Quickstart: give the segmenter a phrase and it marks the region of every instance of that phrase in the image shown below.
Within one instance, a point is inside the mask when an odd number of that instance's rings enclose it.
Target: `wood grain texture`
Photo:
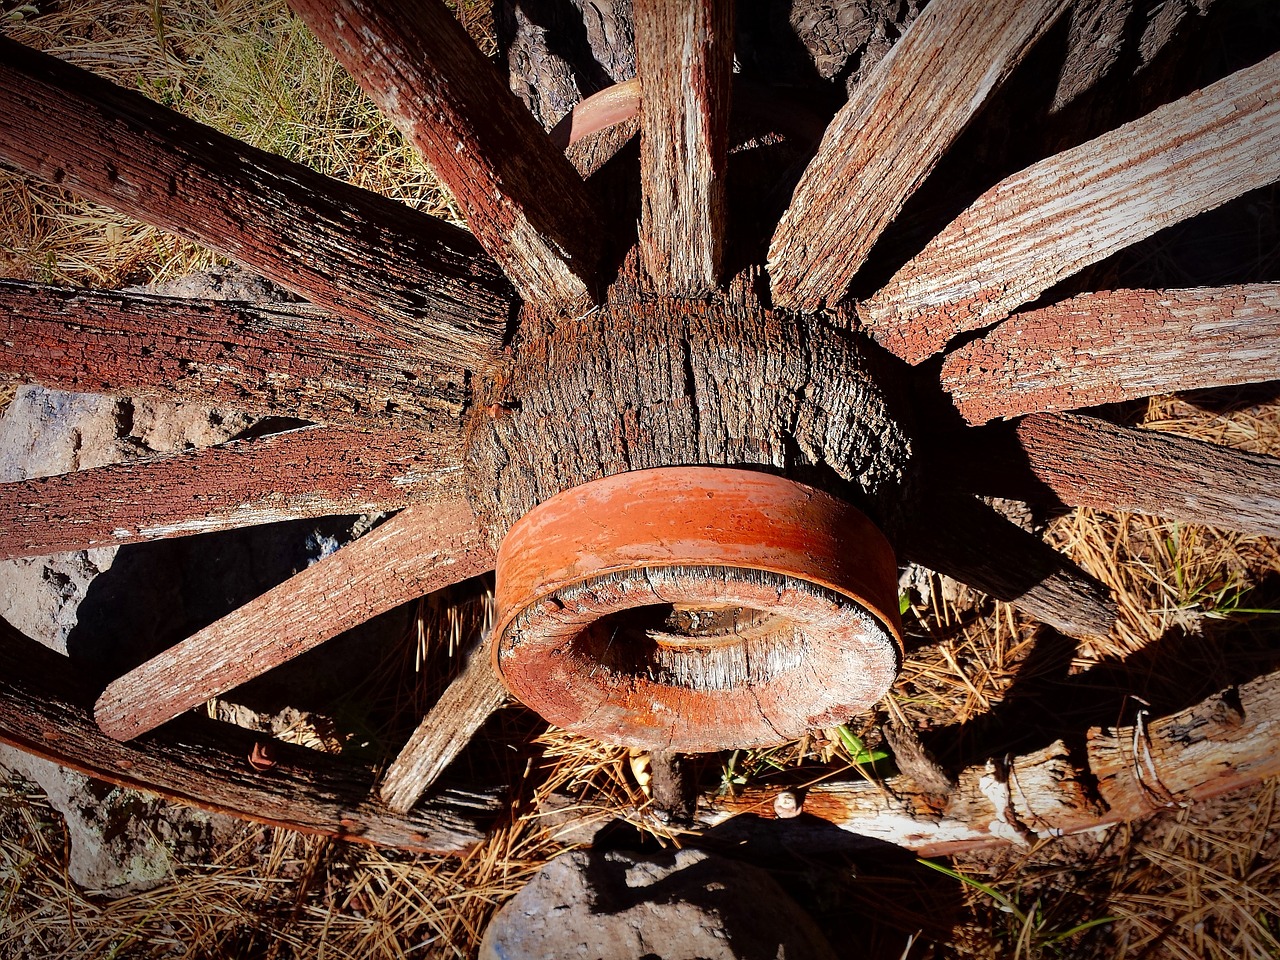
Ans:
[[[1280,458],[1238,451],[1209,443],[1147,430],[1128,428],[1084,416],[1039,414],[1023,419],[1015,429],[1032,476],[1066,505],[1130,511],[1267,536],[1280,536]]]
[[[441,428],[456,424],[467,396],[467,371],[368,327],[308,305],[243,303],[123,292],[95,292],[0,280],[0,371],[62,390],[119,394],[225,405],[247,412],[369,427]]]
[[[272,740],[277,765],[267,771],[255,771],[247,758],[262,735],[195,715],[182,718],[165,730],[126,745],[101,734],[92,717],[93,692],[77,678],[73,662],[25,637],[0,620],[0,741],[109,783],[159,794],[173,801],[270,825],[347,840],[440,854],[462,854],[481,842],[502,801],[502,789],[445,787],[410,815],[395,814],[370,798],[375,771],[343,758]]]
[[[638,0],[634,7],[637,75],[643,91],[640,105],[642,205],[639,246],[643,265],[660,293],[683,296],[699,295],[715,288],[720,277],[725,236],[725,183],[733,58],[733,3],[729,0]]]
[[[210,698],[235,687],[404,602],[493,568],[493,555],[484,544],[469,506],[459,498],[429,507],[408,508],[380,526],[111,683],[98,700],[94,713],[102,731],[122,741],[137,737]]]
[[[1076,754],[1061,742],[1012,758],[967,766],[958,774],[956,787],[944,801],[903,775],[882,784],[865,780],[814,784],[804,795],[802,811],[818,821],[771,824],[790,850],[830,851],[842,845],[827,823],[848,832],[847,850],[872,849],[885,841],[928,857],[1012,844],[1027,846],[1038,840],[1147,816],[1156,811],[1218,796],[1280,774],[1280,755],[1274,748],[1274,728],[1280,716],[1280,673],[1270,673],[1161,719],[1142,717],[1134,725],[1090,729],[1086,749]],[[703,827],[714,827],[723,842],[733,838],[732,816],[747,813],[772,820],[778,789],[750,789],[703,800],[695,820]]]
[[[839,301],[883,230],[890,224],[980,108],[1068,4],[1063,0],[934,0],[854,92],[829,125],[814,158],[810,161],[772,238],[767,259],[775,305],[810,311]]]
[[[947,355],[942,365],[941,382],[958,410],[971,424],[1038,411],[1066,410],[1190,389],[1234,385],[1280,378],[1280,283],[1265,283],[1225,287],[1169,290],[1121,290],[1084,294],[1050,306],[1014,315],[977,339]]]
[[[0,37],[0,158],[25,172],[210,247],[331,312],[445,362],[476,370],[502,346],[513,296],[497,268],[466,232],[388,199],[246,145],[66,63]]]
[[[392,811],[407,812],[433,784],[486,720],[508,700],[508,693],[491,666],[491,646],[486,638],[467,652],[464,669],[425,716],[405,746],[387,770],[380,787],[381,798]]]
[[[602,243],[599,234],[600,220],[581,178],[510,90],[441,0],[291,0],[290,5],[419,151],[458,202],[471,229],[526,300],[577,305],[591,300]]]
[[[941,350],[954,335],[995,322],[1065,277],[1170,225],[1203,212],[1280,177],[1280,53],[1093,140],[1039,162],[990,188],[857,309],[870,334],[889,350],[913,363]]]
[[[0,558],[31,556],[200,533],[308,517],[398,509],[412,503],[446,502],[460,490],[459,451],[454,433],[435,438],[411,431],[368,432],[336,427],[315,426],[141,461],[113,464],[61,475],[0,484]]]
[[[997,599],[1011,603],[1021,611],[1070,636],[1106,636],[1115,622],[1116,609],[1107,587],[1043,541],[1005,519],[977,499],[936,490],[919,493],[907,511],[903,527],[891,535],[900,556],[973,587]]]

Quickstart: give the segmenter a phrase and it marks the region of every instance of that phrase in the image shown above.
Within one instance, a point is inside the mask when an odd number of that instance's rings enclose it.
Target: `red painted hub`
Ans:
[[[842,722],[879,700],[895,676],[902,655],[895,559],[884,536],[859,510],[816,489],[762,472],[711,467],[672,467],[618,474],[566,490],[532,510],[511,528],[498,552],[495,665],[513,695],[561,727],[612,743],[693,752],[784,742],[814,728]]]

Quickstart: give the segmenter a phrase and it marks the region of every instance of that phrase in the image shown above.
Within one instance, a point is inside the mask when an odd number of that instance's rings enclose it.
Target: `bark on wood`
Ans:
[[[638,0],[635,6],[637,76],[641,84],[641,165],[642,203],[640,243],[641,260],[660,293],[694,297],[715,288],[720,277],[725,236],[725,180],[733,58],[733,5],[731,0]]]
[[[0,558],[31,556],[200,533],[299,518],[398,509],[412,503],[447,502],[459,489],[459,449],[452,433],[437,437],[406,431],[365,432],[346,428],[317,426],[147,460],[116,464],[56,476],[0,484],[0,515],[6,519],[0,534]]]
[[[1106,636],[1115,622],[1116,610],[1107,587],[1041,540],[1014,525],[976,499],[928,491],[920,495],[907,514],[908,520],[894,538],[899,555],[1000,599],[1070,636]]]
[[[486,720],[508,700],[508,692],[492,669],[491,646],[486,638],[466,654],[464,671],[452,682],[436,704],[431,708],[386,773],[380,787],[380,796],[390,809],[400,812],[408,811],[433,784]]]
[[[161,733],[151,734],[132,744],[122,744],[100,733],[91,716],[92,692],[78,681],[71,661],[18,634],[0,620],[0,741],[110,783],[154,792],[178,802],[266,824],[344,839],[438,854],[459,854],[479,844],[502,799],[498,790],[444,788],[410,815],[395,814],[369,798],[374,781],[373,770],[345,759],[273,740],[275,767],[257,772],[247,760],[261,735],[204,718],[184,717]]]
[[[466,371],[376,330],[310,306],[279,303],[267,305],[119,292],[94,292],[0,280],[0,373],[19,375],[43,385],[71,391],[117,393],[168,399],[192,399],[256,413],[370,427],[406,426],[428,428],[456,422],[466,398]]]
[[[1280,58],[1278,54],[1091,141],[1042,161],[994,186],[948,226],[858,310],[871,335],[897,355],[915,363],[940,350],[955,335],[996,321],[1065,277],[1164,228],[1280,178]]]
[[[1067,415],[1035,415],[1022,420],[1015,430],[1032,477],[1066,505],[1131,511],[1266,536],[1280,536],[1280,458],[1248,453],[1201,441],[1145,430],[1122,427],[1095,418]]]
[[[455,499],[431,508],[409,508],[379,527],[145,663],[108,686],[96,704],[96,717],[103,732],[119,739],[131,739],[149,731],[177,715],[247,681],[400,604],[493,568],[493,559],[464,500]]]
[[[615,473],[669,465],[733,465],[766,467],[849,499],[882,527],[901,504],[913,443],[899,419],[899,398],[887,396],[881,383],[887,380],[851,337],[786,316],[723,300],[644,303],[632,293],[614,290],[613,307],[576,322],[561,322],[552,335],[525,343],[512,369],[482,388],[468,430],[468,492],[482,520],[497,538],[533,507],[569,487]],[[539,318],[528,310],[521,321],[525,330],[538,329]]]
[[[1015,315],[976,340],[946,356],[940,379],[960,413],[971,423],[1034,412],[1078,408],[1183,390],[1257,382],[1280,378],[1280,284],[1268,283],[1174,290],[1122,290],[1083,294],[1054,305]]]
[[[428,162],[458,202],[473,233],[499,264],[526,300],[577,305],[591,299],[602,244],[592,202],[578,174],[532,118],[440,0],[389,3],[366,0],[291,0],[291,5]]]
[[[774,303],[790,308],[811,310],[838,303],[878,237],[900,211],[975,114],[1067,5],[1066,0],[990,3],[985,0],[934,0],[883,60],[855,90],[826,131],[817,154],[806,169],[770,244],[769,265]]]
[[[496,267],[465,231],[387,199],[246,145],[73,66],[0,37],[0,158],[25,172],[206,245],[324,308],[430,356],[476,370],[501,345],[509,316],[512,292]]]

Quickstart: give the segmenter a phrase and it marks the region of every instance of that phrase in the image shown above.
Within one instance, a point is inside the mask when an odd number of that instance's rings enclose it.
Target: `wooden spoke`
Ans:
[[[1242,384],[1280,378],[1280,283],[1160,291],[1124,290],[1085,294],[1051,306],[1016,315],[945,357],[940,380],[963,416],[972,423],[1033,412],[1079,408],[1188,389]]]
[[[402,603],[493,568],[493,555],[466,502],[459,497],[430,507],[413,507],[111,683],[96,702],[95,715],[102,730],[117,739],[130,739],[151,730],[179,714],[245,682]]]
[[[410,815],[394,813],[371,798],[375,771],[346,759],[273,740],[274,764],[269,770],[255,770],[247,760],[262,735],[206,718],[185,716],[163,731],[127,745],[107,737],[97,728],[92,715],[93,692],[77,679],[71,661],[25,637],[0,620],[0,740],[22,750],[117,785],[150,791],[175,801],[261,823],[349,840],[440,854],[461,854],[480,843],[502,800],[502,791],[491,789],[444,789]]]
[[[465,371],[402,341],[307,305],[238,303],[122,292],[95,292],[0,280],[0,373],[13,374],[58,389],[201,401],[257,413],[365,426],[430,426],[457,420],[466,397]]]
[[[501,346],[513,299],[506,281],[466,232],[403,205],[246,145],[66,63],[0,37],[0,158],[25,172],[206,245],[366,329],[378,331],[434,358],[476,369]]]
[[[1032,480],[1044,486],[1064,504],[1130,511],[1268,536],[1280,536],[1280,458],[1248,453],[1213,444],[1149,430],[1129,428],[1084,416],[1039,414],[1020,420],[1015,431]],[[1017,476],[1016,468],[998,472],[993,461],[983,457],[994,486]]]
[[[380,790],[381,797],[391,810],[403,812],[408,811],[434,783],[447,766],[467,744],[482,724],[508,700],[508,692],[492,668],[491,647],[486,638],[468,653],[465,668],[427,714],[385,775]]]
[[[733,4],[728,0],[638,0],[635,6],[637,76],[641,85],[641,152],[642,206],[639,247],[643,264],[660,292],[675,295],[698,295],[713,289],[720,277],[725,230],[724,194],[733,57]]]
[[[788,308],[812,310],[840,300],[874,243],[981,107],[1065,7],[1063,0],[991,3],[986,0],[934,0],[840,110],[828,128],[774,234],[768,255],[774,303]]]
[[[397,509],[415,502],[429,502],[454,495],[458,478],[459,446],[452,435],[438,439],[410,431],[367,432],[321,425],[142,461],[114,464],[51,477],[0,484],[0,515],[6,518],[0,533],[0,559],[128,543],[308,517]]]
[[[859,314],[874,338],[911,363],[942,349],[954,335],[995,322],[1065,277],[1174,223],[1206,211],[1280,177],[1280,53],[1093,140],[1035,164],[996,185],[953,221],[869,300],[859,306]]]
[[[526,300],[583,303],[591,298],[602,244],[598,217],[581,178],[499,76],[440,0],[290,0],[290,5],[422,154],[459,203],[474,234],[499,264]]]
[[[995,598],[1007,602],[1065,634],[1078,637],[1107,635],[1115,621],[1116,610],[1107,587],[1036,537],[1009,522],[976,499],[936,492],[918,498],[912,507],[909,525],[901,532],[897,544],[900,556],[967,584]]]

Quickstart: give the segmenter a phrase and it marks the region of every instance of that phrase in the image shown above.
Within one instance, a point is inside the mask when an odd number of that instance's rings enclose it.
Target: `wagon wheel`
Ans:
[[[95,704],[44,654],[7,637],[0,739],[104,777],[255,819],[411,848],[456,849],[474,797],[439,795],[406,814],[458,744],[511,690],[551,720],[589,735],[657,750],[702,750],[773,742],[869,708],[885,691],[902,657],[894,556],[949,574],[1072,636],[1106,633],[1114,615],[1105,586],[979,502],[1014,475],[1068,504],[1114,507],[1267,534],[1280,531],[1280,462],[1060,412],[1173,390],[1280,377],[1276,285],[1055,294],[1061,281],[1166,227],[1280,178],[1280,54],[1015,171],[976,196],[946,227],[868,287],[880,241],[982,107],[1071,5],[934,0],[836,113],[759,247],[735,242],[726,188],[734,60],[732,3],[638,0],[635,12],[637,82],[588,103],[555,136],[579,143],[578,163],[593,172],[625,138],[597,130],[638,110],[640,206],[632,221],[577,171],[439,3],[294,0],[293,7],[431,164],[464,211],[470,233],[232,140],[55,59],[0,41],[0,160],[217,250],[305,298],[313,307],[270,309],[3,282],[3,369],[61,388],[191,396],[312,421],[313,427],[170,458],[0,486],[7,558],[370,508],[401,511],[379,528],[111,684]],[[389,608],[492,568],[498,563],[499,625],[391,768],[378,801],[365,798],[370,774],[291,751],[247,769],[237,736],[177,715]],[[1017,416],[1010,430],[980,425]]]

